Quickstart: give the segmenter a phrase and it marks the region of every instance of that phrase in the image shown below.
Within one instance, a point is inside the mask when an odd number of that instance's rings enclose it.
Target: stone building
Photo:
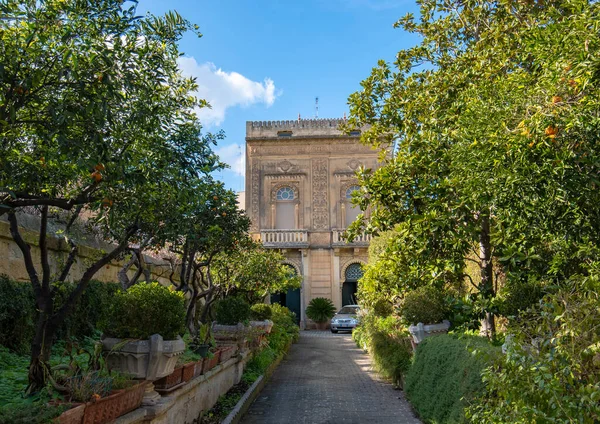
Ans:
[[[358,188],[354,172],[361,166],[375,168],[378,163],[376,151],[359,143],[360,130],[344,135],[338,128],[342,119],[317,119],[292,121],[246,122],[246,173],[245,208],[252,221],[251,232],[254,238],[260,238],[265,247],[281,249],[292,272],[302,276],[302,289],[272,295],[272,301],[282,303],[297,313],[302,328],[308,324],[304,312],[307,302],[316,297],[330,298],[336,306],[355,303],[356,283],[361,274],[361,265],[367,262],[368,236],[363,236],[351,243],[344,241],[341,236],[344,230],[361,211],[350,203],[351,193]]]

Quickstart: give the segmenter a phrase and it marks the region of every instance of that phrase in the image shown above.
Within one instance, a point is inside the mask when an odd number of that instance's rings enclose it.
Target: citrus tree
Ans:
[[[160,230],[178,203],[194,196],[195,188],[207,186],[204,176],[220,165],[210,148],[215,137],[202,137],[200,125],[192,109],[207,105],[193,96],[196,81],[182,76],[176,61],[180,54],[176,43],[185,32],[197,29],[174,12],[161,17],[139,17],[121,1],[85,2],[67,0],[29,1],[6,0],[0,6],[0,53],[3,59],[0,67],[0,215],[7,215],[12,237],[20,249],[32,285],[39,316],[31,351],[30,391],[43,387],[51,347],[56,330],[70,312],[96,272],[121,255],[133,244],[155,237],[161,241]],[[73,226],[83,215],[100,236],[115,246],[84,265],[82,275],[74,276],[72,270],[77,257],[78,241],[73,235]],[[65,223],[59,231],[66,241],[68,254],[56,273],[51,271],[47,240],[50,234],[49,220],[57,213]],[[19,220],[24,212],[39,216],[39,265],[31,251],[32,241],[22,236]],[[57,306],[53,281],[75,280],[76,287],[64,303]]]
[[[587,260],[584,247],[598,244],[598,128],[598,4],[581,0],[545,2],[422,0],[419,17],[408,14],[395,25],[420,36],[421,43],[399,52],[393,65],[380,61],[350,100],[352,128],[369,125],[361,140],[376,146],[393,146],[393,155],[377,171],[362,170],[359,177],[364,190],[357,203],[372,210],[370,220],[354,223],[354,232],[388,230],[399,224],[398,242],[389,245],[399,253],[407,279],[414,285],[451,281],[460,275],[466,261],[476,261],[481,276],[475,283],[489,332],[494,333],[494,300],[498,292],[494,262],[506,277],[506,286],[522,284],[532,274],[558,282],[581,270],[581,263]]]

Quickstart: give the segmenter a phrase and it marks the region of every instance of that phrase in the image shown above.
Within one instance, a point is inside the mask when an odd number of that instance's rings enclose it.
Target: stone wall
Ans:
[[[212,408],[216,403],[220,396],[228,392],[231,387],[240,382],[245,365],[249,358],[249,352],[245,351],[236,357],[232,358],[208,372],[192,380],[180,388],[162,397],[156,405],[141,407],[117,419],[114,424],[136,424],[141,423],[164,424],[192,424],[204,412]]]
[[[22,253],[10,234],[9,225],[6,221],[0,220],[0,274],[6,274],[12,279],[19,281],[30,281],[25,267]],[[102,255],[102,249],[110,250],[110,244],[103,247],[96,246],[78,245],[78,257],[69,274],[68,281],[75,281],[79,278],[94,259]],[[58,237],[48,237],[48,244],[51,271],[57,275],[60,265],[66,261],[68,254],[68,247],[65,241]],[[165,284],[169,284],[170,267],[168,263],[146,256],[147,263],[154,279]],[[30,229],[20,228],[21,233],[24,239],[31,247],[32,256],[37,269],[41,273],[40,256],[40,250],[38,246],[38,233]],[[116,261],[98,271],[93,278],[100,281],[109,282],[118,282],[117,274],[124,263]],[[132,276],[134,271],[129,271]]]

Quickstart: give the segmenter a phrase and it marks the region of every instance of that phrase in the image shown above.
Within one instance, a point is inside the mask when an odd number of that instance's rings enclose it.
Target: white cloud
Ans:
[[[215,152],[223,162],[228,163],[231,167],[231,171],[240,176],[245,176],[245,161],[244,146],[234,143],[216,149]]]
[[[198,85],[197,96],[208,101],[212,108],[202,108],[197,111],[198,116],[205,127],[220,125],[225,118],[226,110],[231,107],[240,106],[244,107],[256,104],[263,104],[269,107],[281,93],[276,90],[274,82],[268,77],[262,82],[253,81],[236,72],[226,72],[209,62],[200,64],[192,57],[182,57],[177,60],[184,75],[195,77]]]

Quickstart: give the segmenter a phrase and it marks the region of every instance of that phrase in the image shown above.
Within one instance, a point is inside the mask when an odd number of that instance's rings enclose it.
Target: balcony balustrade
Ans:
[[[261,230],[260,235],[262,243],[266,247],[274,247],[285,248],[287,247],[304,248],[309,246],[308,238],[308,234],[307,230],[293,229],[289,230]]]
[[[371,240],[372,236],[369,234],[363,234],[359,235],[351,242],[346,241],[343,237],[345,230],[343,229],[332,229],[333,235],[332,245],[337,247],[344,246],[368,246]]]

